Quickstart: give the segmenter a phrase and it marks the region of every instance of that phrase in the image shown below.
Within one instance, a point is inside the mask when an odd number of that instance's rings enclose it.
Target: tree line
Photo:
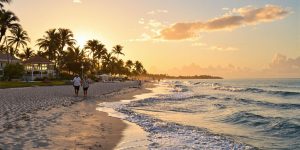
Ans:
[[[17,57],[22,60],[26,60],[36,55],[46,58],[54,63],[56,72],[59,74],[65,74],[72,75],[81,73],[81,66],[83,66],[84,73],[91,74],[102,74],[104,73],[114,75],[136,76],[148,73],[140,61],[124,60],[119,56],[124,56],[124,47],[120,45],[116,45],[109,51],[102,42],[96,39],[88,40],[83,48],[78,45],[73,33],[70,29],[62,28],[54,29],[50,29],[44,33],[43,37],[39,38],[36,42],[35,46],[39,49],[36,51],[27,46],[31,41],[28,34],[19,23],[19,18],[12,12],[4,8],[4,4],[8,4],[12,0],[0,0],[0,52],[4,53],[8,55]]]

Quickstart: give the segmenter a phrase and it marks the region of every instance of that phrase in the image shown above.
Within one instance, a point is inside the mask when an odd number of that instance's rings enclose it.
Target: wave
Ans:
[[[284,103],[274,103],[262,101],[253,100],[249,99],[239,98],[234,98],[234,100],[247,104],[254,104],[260,106],[268,107],[272,108],[285,109],[300,109],[300,104],[296,104]],[[227,100],[232,99],[233,98],[225,97],[227,98],[223,98]]]
[[[296,120],[287,119],[279,117],[267,117],[255,114],[249,112],[241,111],[228,116],[224,119],[222,121],[229,123],[250,126],[256,128],[261,129],[261,132],[265,132],[265,133],[273,136],[282,137],[286,137],[295,138],[300,136],[300,122]]]
[[[259,88],[252,88],[254,87],[245,88],[229,86],[225,86],[219,83],[212,83],[200,82],[196,82],[198,83],[194,83],[194,85],[198,85],[211,87],[216,90],[221,90],[233,92],[243,92],[260,93],[264,93],[272,95],[278,95],[283,97],[294,96],[300,96],[300,92],[289,91],[285,91],[279,90],[278,91],[272,90],[267,90]],[[277,87],[279,86],[272,85],[272,87]]]
[[[148,115],[136,113],[127,107],[121,107],[116,110],[128,116],[126,120],[137,124],[142,127],[145,131],[149,133],[148,137],[150,142],[148,149],[172,149],[176,150],[187,149],[242,149],[240,150],[249,149],[258,149],[251,146],[237,141],[231,138],[209,132],[207,129],[191,126],[187,126],[175,123],[163,121],[159,119],[148,116]]]

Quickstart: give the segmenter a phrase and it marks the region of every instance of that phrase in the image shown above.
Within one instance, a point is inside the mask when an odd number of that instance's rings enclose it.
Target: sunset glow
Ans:
[[[119,44],[124,45],[125,59],[142,60],[149,73],[163,73],[173,75],[183,75],[210,74],[233,78],[262,77],[299,77],[300,71],[300,40],[299,17],[300,5],[299,1],[289,0],[242,1],[226,0],[217,4],[209,0],[192,0],[188,1],[168,0],[162,2],[158,0],[150,1],[145,0],[137,1],[113,1],[106,0],[102,1],[92,0],[46,0],[42,1],[26,0],[20,0],[7,7],[12,10],[18,15],[24,27],[28,32],[32,40],[32,48],[37,49],[34,45],[36,40],[41,37],[46,30],[60,27],[72,29],[79,46],[83,47],[86,41],[90,39],[97,39],[103,43],[109,51],[114,45]],[[279,60],[278,56],[283,56]]]

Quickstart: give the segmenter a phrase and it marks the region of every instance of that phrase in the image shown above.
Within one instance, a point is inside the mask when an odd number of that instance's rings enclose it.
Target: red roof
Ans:
[[[45,58],[38,56],[34,56],[32,57],[22,63],[26,64],[52,64],[54,63]]]

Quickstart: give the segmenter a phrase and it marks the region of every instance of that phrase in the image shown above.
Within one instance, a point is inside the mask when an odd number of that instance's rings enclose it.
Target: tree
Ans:
[[[80,47],[68,47],[67,51],[65,53],[64,51],[64,56],[62,60],[63,64],[62,68],[70,73],[71,72],[75,73],[79,73],[81,69],[80,68],[81,65],[84,65],[87,70],[88,66],[89,65],[85,65],[87,64],[85,63],[89,61],[84,61],[85,57],[85,53],[83,49],[80,49]]]
[[[96,56],[97,51],[99,47],[100,41],[94,39],[92,40],[88,40],[85,46],[84,45],[84,49],[89,50],[89,53],[92,54],[92,65],[93,71],[95,70]]]
[[[46,35],[43,36],[43,38],[38,39],[36,45],[39,46],[39,49],[44,51],[45,54],[50,61],[52,61],[56,60],[56,57],[57,51],[60,45],[60,36],[56,31],[56,29],[51,29],[47,31],[46,30]]]
[[[14,48],[15,53],[19,54],[18,53],[18,48],[20,45],[23,49],[26,45],[27,47],[27,42],[30,42],[30,38],[28,36],[27,32],[25,31],[20,27],[18,28],[14,28],[10,30],[11,34],[12,35],[8,36],[7,40],[9,45],[13,46],[14,44],[15,46],[15,50]]]
[[[115,45],[117,46],[114,46],[112,52],[117,55],[117,58],[119,58],[119,55],[126,55],[121,51],[123,50],[123,46],[119,45]]]
[[[134,63],[134,67],[133,74],[138,75],[145,74],[147,72],[144,68],[141,62],[137,61]]]
[[[3,10],[4,9],[0,10],[0,42],[1,42],[3,37],[5,36],[7,29],[11,29],[20,27],[20,26],[17,22],[19,21],[18,17],[13,13],[14,12]]]
[[[127,60],[125,64],[125,67],[127,71],[126,70],[126,75],[129,76],[130,76],[133,68],[134,64],[132,60]]]
[[[98,63],[98,68],[100,68],[100,63],[103,57],[107,52],[107,49],[106,49],[104,44],[99,43],[95,52],[95,59],[97,59]]]
[[[24,51],[23,53],[19,54],[19,56],[22,60],[26,60],[32,57],[33,55],[34,57],[34,52],[31,48],[27,47]]]
[[[4,3],[9,3],[13,0],[0,0],[0,8],[1,10],[4,6]]]
[[[8,80],[20,78],[22,77],[24,72],[25,72],[24,67],[25,66],[23,66],[18,63],[16,64],[9,64],[5,66],[4,71],[4,78]]]

